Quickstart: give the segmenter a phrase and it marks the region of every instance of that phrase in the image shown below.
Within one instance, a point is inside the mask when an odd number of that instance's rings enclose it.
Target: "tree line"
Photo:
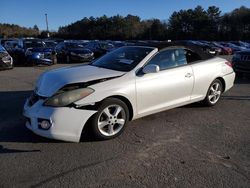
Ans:
[[[33,25],[35,26],[33,28],[29,28],[18,26],[20,25],[12,24],[0,23],[0,38],[18,37],[36,37],[40,35],[39,29],[37,25]]]
[[[231,12],[222,14],[221,10],[217,7],[213,6],[207,8],[206,10],[200,6],[193,9],[182,10],[173,12],[167,21],[162,21],[158,19],[154,19],[142,20],[139,16],[131,15],[123,16],[119,15],[108,17],[106,15],[99,17],[85,17],[81,20],[75,22],[66,26],[59,27],[58,31],[53,33],[52,37],[68,39],[77,39],[122,40],[183,40],[187,39],[202,40],[250,40],[250,9],[243,6],[239,8],[235,9]],[[40,32],[37,26],[30,28],[26,28],[15,25],[5,24],[0,24],[0,35],[10,37],[30,36],[41,37],[47,36],[45,31]]]

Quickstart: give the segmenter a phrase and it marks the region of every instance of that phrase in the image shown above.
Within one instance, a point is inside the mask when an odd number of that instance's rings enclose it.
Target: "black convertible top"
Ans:
[[[207,60],[212,58],[215,57],[211,54],[205,49],[198,45],[187,43],[189,42],[183,41],[174,41],[172,42],[146,42],[144,43],[140,42],[135,44],[135,45],[140,46],[145,46],[158,48],[160,52],[160,50],[170,48],[168,49],[175,48],[180,48],[187,49],[198,54],[201,58],[203,60]]]

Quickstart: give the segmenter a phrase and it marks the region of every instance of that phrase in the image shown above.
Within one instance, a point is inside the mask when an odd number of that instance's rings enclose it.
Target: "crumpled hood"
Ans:
[[[45,97],[49,97],[56,93],[59,89],[66,85],[76,83],[82,83],[101,79],[114,77],[123,75],[124,73],[125,72],[116,71],[97,67],[88,65],[79,65],[81,66],[77,66],[61,68],[53,70],[43,73],[37,81],[35,90],[38,95]]]

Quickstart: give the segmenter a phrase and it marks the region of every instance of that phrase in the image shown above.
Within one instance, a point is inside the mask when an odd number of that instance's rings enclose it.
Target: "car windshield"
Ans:
[[[135,68],[137,64],[145,58],[153,49],[154,48],[146,47],[122,47],[109,53],[105,55],[99,59],[89,65],[105,68],[120,71],[126,72],[130,71],[134,68]]]
[[[26,48],[43,48],[44,47],[44,43],[40,41],[25,41],[25,44]]]
[[[74,49],[83,48],[88,44],[82,43],[66,43],[66,47],[69,49]]]
[[[50,41],[45,41],[46,48],[47,47],[53,48],[58,44],[56,42]]]

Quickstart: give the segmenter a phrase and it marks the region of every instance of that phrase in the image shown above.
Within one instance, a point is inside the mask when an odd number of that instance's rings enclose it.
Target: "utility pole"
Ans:
[[[47,12],[45,15],[46,22],[47,32],[47,37],[49,38],[50,37],[48,24]]]

